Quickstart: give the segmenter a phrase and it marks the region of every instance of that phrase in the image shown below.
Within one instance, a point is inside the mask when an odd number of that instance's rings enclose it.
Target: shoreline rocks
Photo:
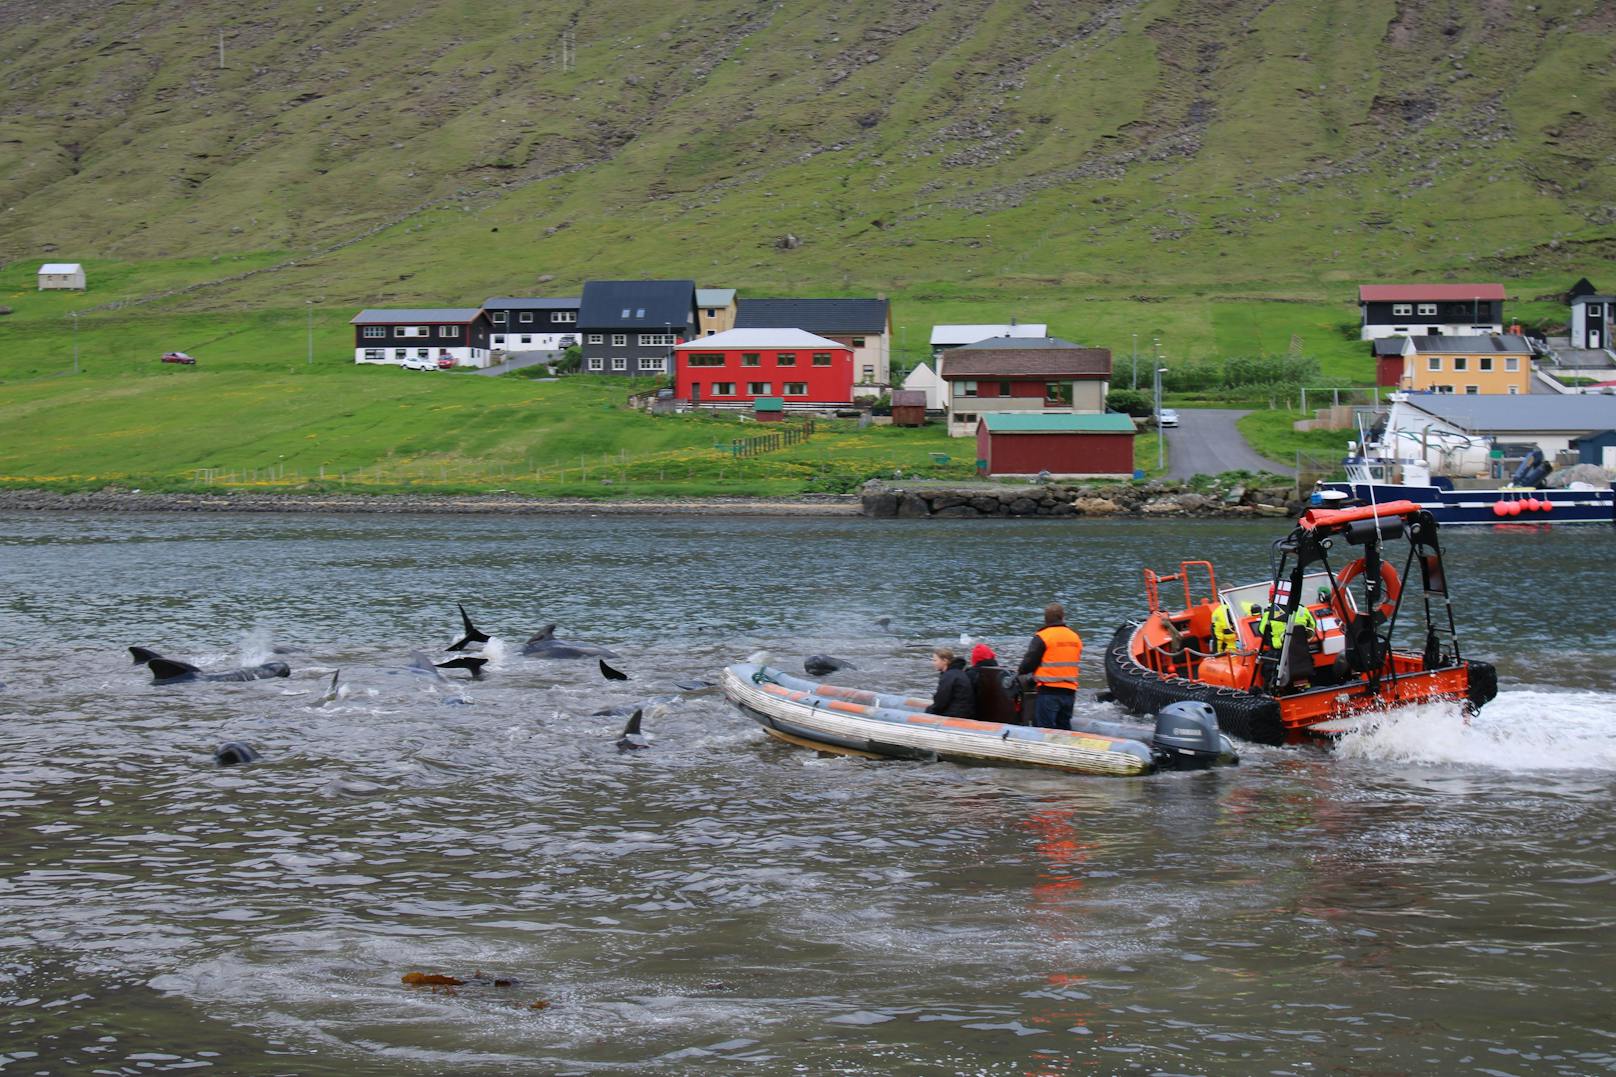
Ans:
[[[1199,487],[1177,482],[1085,482],[1020,485],[980,483],[950,485],[931,483],[897,484],[872,479],[862,490],[862,515],[873,517],[934,518],[1115,517],[1163,518],[1167,517],[1234,518],[1295,516],[1305,510],[1306,504],[1289,485],[1261,487],[1242,485]]]

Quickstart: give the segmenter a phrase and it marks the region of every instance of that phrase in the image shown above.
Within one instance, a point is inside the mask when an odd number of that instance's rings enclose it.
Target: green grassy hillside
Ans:
[[[175,1],[78,9],[27,1],[0,7],[0,305],[0,407],[16,392],[75,395],[44,375],[71,367],[70,311],[80,311],[81,367],[149,382],[155,354],[173,346],[206,353],[208,379],[241,362],[263,371],[305,362],[304,318],[314,309],[319,366],[347,359],[346,319],[362,305],[471,305],[492,294],[572,294],[586,277],[679,275],[753,294],[887,294],[902,355],[918,359],[933,322],[1046,321],[1059,336],[1114,348],[1126,373],[1136,338],[1146,372],[1156,339],[1167,361],[1301,349],[1332,383],[1365,382],[1372,372],[1351,332],[1359,280],[1503,280],[1513,316],[1551,323],[1565,313],[1550,297],[1579,276],[1615,281],[1616,9],[1580,0],[1433,5],[1407,0],[1161,0],[1127,3],[967,0],[881,4],[597,1],[586,5],[423,3],[412,6],[273,0],[254,5]],[[81,296],[33,292],[32,270],[45,259],[85,262],[92,289]]]

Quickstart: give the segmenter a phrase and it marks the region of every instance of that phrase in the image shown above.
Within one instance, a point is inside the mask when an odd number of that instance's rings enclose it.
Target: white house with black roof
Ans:
[[[692,280],[646,280],[638,281],[586,281],[578,310],[578,331],[582,354],[581,372],[630,376],[657,376],[671,373],[673,347],[697,336],[696,285]]]
[[[490,360],[490,321],[482,308],[418,308],[414,309],[365,309],[350,320],[356,331],[355,363],[402,365],[408,359],[452,360],[454,366],[487,367]]]
[[[1391,336],[1484,335],[1504,332],[1503,305],[1506,297],[1503,287],[1496,283],[1364,285],[1359,286],[1360,339],[1366,341]]]
[[[1600,293],[1585,277],[1572,287],[1570,294],[1570,341],[1573,348],[1593,350],[1612,349],[1611,325],[1616,319],[1616,295]]]
[[[566,346],[565,337],[576,337],[578,329],[577,323],[581,301],[578,297],[558,298],[493,297],[484,301],[483,308],[489,315],[492,349],[510,354],[532,351],[556,350]]]
[[[854,398],[878,396],[890,386],[891,315],[889,300],[876,298],[832,299],[813,298],[805,299],[740,299],[735,322],[737,328],[761,329],[794,328],[847,345],[854,352]]]

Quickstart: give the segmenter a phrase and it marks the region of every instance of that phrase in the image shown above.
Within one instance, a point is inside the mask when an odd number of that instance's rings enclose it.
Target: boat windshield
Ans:
[[[1269,596],[1270,582],[1266,581],[1224,589],[1220,594],[1223,602],[1240,615],[1244,615],[1249,602],[1266,607],[1270,601]],[[1318,605],[1318,590],[1331,587],[1328,573],[1321,571],[1308,573],[1303,578],[1302,602],[1307,605]]]

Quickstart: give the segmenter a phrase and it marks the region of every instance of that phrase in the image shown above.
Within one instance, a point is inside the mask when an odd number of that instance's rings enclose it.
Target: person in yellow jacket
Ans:
[[[1238,638],[1233,611],[1227,603],[1222,603],[1214,610],[1211,619],[1211,627],[1214,643],[1214,651],[1219,654],[1238,650]]]
[[[1078,666],[1084,644],[1077,633],[1066,626],[1064,608],[1060,603],[1051,603],[1044,610],[1045,627],[1034,636],[1018,669],[1018,674],[1033,676],[1037,692],[1032,724],[1038,727],[1069,730],[1078,684]]]
[[[1276,649],[1282,648],[1289,625],[1293,623],[1307,630],[1310,637],[1318,632],[1317,621],[1306,605],[1299,605],[1293,617],[1289,619],[1277,605],[1272,605],[1264,612],[1256,627],[1259,638],[1266,636],[1270,645]]]

